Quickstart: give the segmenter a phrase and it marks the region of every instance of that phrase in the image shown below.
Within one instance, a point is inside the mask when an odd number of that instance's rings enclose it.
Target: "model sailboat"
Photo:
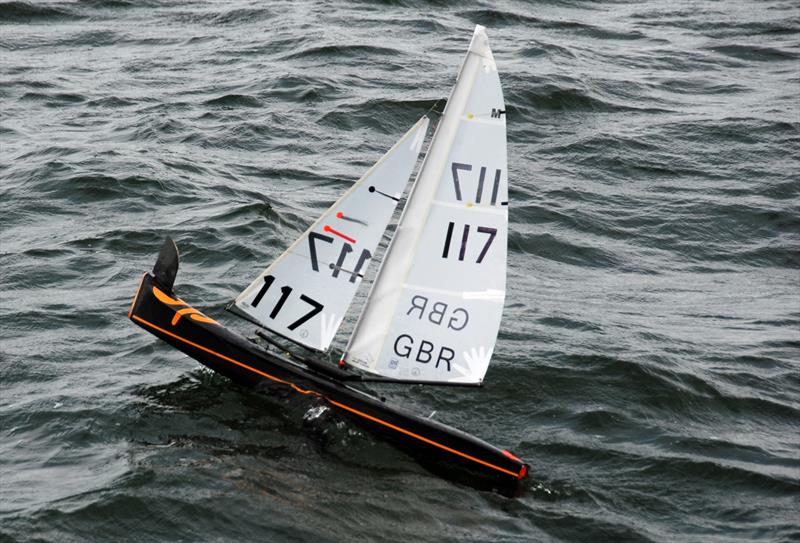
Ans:
[[[325,362],[287,356],[262,348],[231,332],[173,295],[173,286],[178,264],[177,250],[170,239],[165,243],[152,274],[145,274],[128,316],[135,322],[222,374],[250,385],[269,380],[320,398],[423,460],[463,471],[499,486],[514,485],[527,474],[527,466],[516,456],[459,431],[385,403],[350,385],[366,381],[480,385],[489,365],[499,329],[505,293],[508,186],[507,175],[505,107],[498,74],[484,27],[477,26],[456,82],[409,195],[398,224],[338,368]],[[423,117],[359,180],[296,241],[237,297],[228,309],[279,336],[314,350],[328,350],[381,242],[418,159],[428,127],[428,119]],[[352,367],[377,376],[348,371]]]

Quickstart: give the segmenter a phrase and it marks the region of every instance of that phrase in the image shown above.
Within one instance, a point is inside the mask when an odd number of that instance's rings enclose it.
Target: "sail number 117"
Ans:
[[[476,261],[481,264],[497,234],[497,228],[480,226],[476,229],[479,234],[484,234],[488,235],[484,242]],[[465,224],[462,231],[460,247],[457,253],[457,259],[464,262],[471,229],[469,224]],[[449,259],[455,224],[454,222],[449,222],[446,233],[442,254],[442,258]]]
[[[300,294],[299,299],[312,307],[310,311],[295,321],[288,325],[288,329],[293,331],[319,313],[323,311],[324,305],[303,294]],[[280,287],[280,296],[269,314],[269,318],[274,320],[282,310],[287,299],[293,290],[289,285]],[[275,279],[273,275],[266,275],[263,277],[264,283],[250,304],[254,308],[258,307],[265,295],[272,285]]]
[[[459,178],[459,172],[471,172],[473,169],[473,165],[464,163],[452,162],[451,169],[456,200],[463,201],[461,184],[464,180]],[[494,206],[498,204],[499,193],[501,178],[501,169],[495,169],[491,190],[490,205]],[[480,169],[475,198],[475,204],[481,204],[484,194],[484,187],[487,174],[487,166],[481,166]],[[501,202],[500,205],[506,205]]]

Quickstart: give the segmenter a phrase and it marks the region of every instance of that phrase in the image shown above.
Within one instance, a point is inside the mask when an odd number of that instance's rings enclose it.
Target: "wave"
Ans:
[[[602,327],[594,323],[586,321],[580,321],[564,317],[559,317],[551,316],[537,319],[537,322],[545,326],[553,326],[571,330],[590,331],[598,332],[602,331]]]
[[[281,60],[288,60],[309,59],[322,60],[332,58],[349,58],[374,59],[381,56],[388,57],[395,57],[403,54],[402,51],[393,48],[364,45],[328,45],[309,47],[283,56]]]
[[[111,46],[119,43],[123,41],[123,37],[114,30],[88,30],[69,35],[55,42],[57,46],[68,47],[86,46],[91,47]]]
[[[333,111],[324,113],[318,121],[324,125],[335,127],[339,129],[354,130],[360,128],[367,127],[379,130],[385,133],[397,133],[397,126],[411,126],[419,117],[438,103],[443,105],[443,101],[433,100],[404,100],[375,99],[339,106]]]
[[[21,96],[21,100],[26,101],[39,101],[47,103],[48,106],[53,107],[62,106],[68,104],[79,104],[86,101],[87,99],[84,95],[73,93],[57,92],[53,93],[31,92],[27,92]]]
[[[55,200],[63,200],[78,204],[97,203],[106,201],[117,202],[130,198],[143,199],[151,203],[161,203],[163,198],[168,195],[186,194],[191,192],[186,186],[178,181],[167,181],[138,175],[124,176],[117,177],[105,174],[80,173],[76,175],[57,176],[52,174],[36,186],[36,194]],[[41,172],[52,172],[52,165],[48,162]]]
[[[228,94],[202,102],[206,105],[229,108],[238,107],[260,107],[264,104],[257,98],[249,95],[235,94]]]
[[[509,232],[509,245],[513,250],[536,255],[540,257],[568,264],[590,268],[615,268],[621,266],[621,260],[614,254],[598,247],[568,241],[549,233],[529,235],[524,236],[515,232]]]
[[[546,84],[538,87],[518,88],[509,89],[506,101],[512,111],[521,113],[525,116],[533,115],[532,110],[610,112],[631,111],[641,111],[642,108],[616,103],[600,98],[590,91],[577,88],[567,88],[550,84]]]
[[[102,108],[108,108],[112,109],[128,107],[136,105],[137,101],[132,99],[116,96],[104,96],[106,97],[90,100],[87,102],[87,106]]]
[[[148,7],[157,7],[168,6],[173,3],[169,0],[77,0],[77,3],[82,6],[97,9],[120,9]]]
[[[736,37],[746,37],[750,38],[760,36],[776,37],[794,35],[800,27],[800,19],[794,11],[784,15],[778,13],[772,18],[763,18],[747,17],[735,18],[715,16],[709,17],[707,12],[692,10],[679,10],[672,10],[644,11],[631,14],[631,18],[638,20],[638,24],[648,27],[661,27],[667,25],[700,33],[711,38],[720,39]]]
[[[340,87],[336,85],[334,81],[319,77],[292,75],[283,75],[272,82],[271,87],[268,92],[271,97],[279,97],[288,101],[300,103],[314,102],[325,99],[329,100],[337,97],[341,95],[341,91]]]
[[[167,12],[167,16],[171,19],[183,23],[196,23],[213,26],[231,26],[239,24],[254,24],[260,22],[265,22],[275,18],[275,11],[265,8],[240,8],[227,11],[193,11]]]
[[[740,44],[730,44],[726,45],[715,45],[706,47],[706,50],[711,51],[742,60],[767,62],[782,61],[790,61],[797,62],[798,58],[797,54],[787,50],[775,47],[769,47],[750,44],[746,45]]]
[[[480,9],[461,12],[462,16],[491,28],[519,25],[527,27],[537,27],[545,30],[552,29],[568,30],[575,33],[598,39],[623,40],[636,40],[646,38],[645,34],[637,30],[623,31],[610,29],[573,20],[553,19],[538,17],[508,10],[490,9]]]
[[[71,10],[64,7],[19,1],[11,2],[0,2],[0,21],[21,23],[62,19],[80,19],[84,17]]]

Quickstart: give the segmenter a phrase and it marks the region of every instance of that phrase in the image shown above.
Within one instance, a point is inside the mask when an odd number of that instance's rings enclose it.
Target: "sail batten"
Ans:
[[[455,383],[480,383],[488,367],[499,328],[505,294],[508,186],[506,149],[505,108],[498,74],[484,28],[477,25],[469,50],[403,212],[343,358],[347,363],[367,371],[392,378]]]
[[[231,310],[279,335],[313,349],[324,351],[328,349],[364,276],[406,187],[422,146],[428,125],[428,117],[423,117],[371,168],[277,259],[254,280],[235,300]]]

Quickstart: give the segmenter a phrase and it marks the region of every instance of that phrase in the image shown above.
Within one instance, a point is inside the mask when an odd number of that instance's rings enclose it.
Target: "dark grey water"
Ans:
[[[0,541],[347,541],[798,540],[800,534],[800,10],[794,2],[543,2],[431,3],[196,2],[99,0],[55,3],[0,2],[0,237],[2,361],[0,368]],[[164,235],[174,235],[183,253],[179,293],[229,326],[249,333],[251,328],[223,312],[224,305],[438,99],[448,94],[475,23],[487,25],[505,89],[508,111],[511,206],[509,297],[495,359],[482,390],[412,388],[383,390],[389,398],[515,451],[531,463],[533,474],[517,500],[477,491],[434,477],[405,456],[301,398],[263,396],[237,388],[132,325],[124,316],[141,272],[150,268]]]

